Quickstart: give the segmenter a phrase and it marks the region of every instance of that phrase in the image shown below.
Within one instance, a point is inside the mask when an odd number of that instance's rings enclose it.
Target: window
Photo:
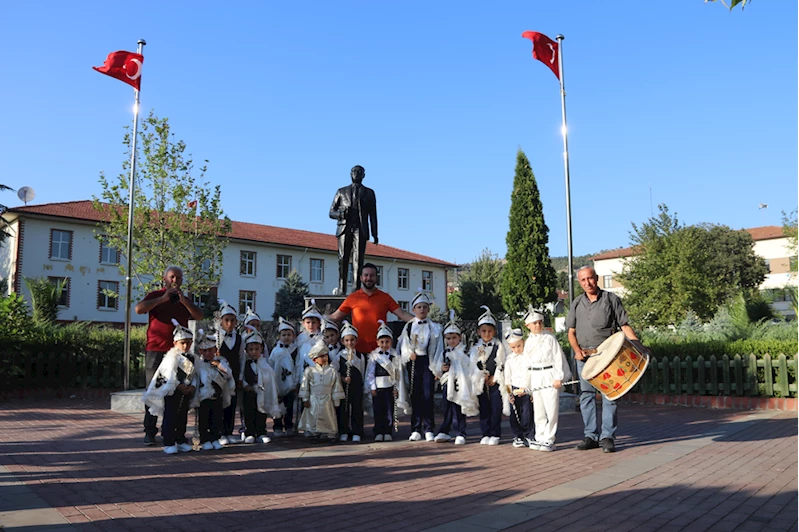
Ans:
[[[431,271],[426,271],[422,270],[422,289],[425,291],[433,291],[433,275]]]
[[[310,261],[310,282],[319,283],[324,282],[324,260],[311,258]]]
[[[118,302],[119,282],[111,281],[98,281],[97,308],[101,310],[118,310]]]
[[[239,291],[239,314],[246,314],[247,309],[248,305],[255,313],[255,303],[256,291]]]
[[[407,301],[398,301],[398,303],[402,311],[409,312],[409,302]]]
[[[772,273],[770,262],[770,260],[768,259],[764,259],[764,261],[767,271],[767,273]]]
[[[277,255],[277,268],[276,270],[278,279],[285,279],[291,271],[292,257],[287,255]]]
[[[51,283],[56,284],[60,282],[62,289],[60,297],[58,301],[58,307],[68,308],[70,303],[70,278],[66,277],[48,277]]]
[[[72,253],[72,249],[71,245],[73,232],[61,230],[51,229],[50,258],[66,260],[71,260]]]
[[[402,289],[407,290],[409,287],[409,269],[405,268],[398,268],[398,289]]]
[[[381,287],[383,286],[383,266],[379,265],[377,267],[376,265],[377,272],[376,276],[377,276],[376,286]]]
[[[105,237],[101,237],[100,244],[100,263],[102,264],[119,265],[119,251],[115,248],[108,245]]]
[[[192,298],[193,302],[197,307],[201,309],[205,309],[209,305],[211,300],[211,296],[210,292],[206,291],[196,294],[192,294]]]
[[[248,277],[256,277],[256,272],[257,256],[256,252],[248,251],[240,251],[240,275]]]
[[[603,277],[603,288],[612,288],[613,284],[612,277],[612,275],[606,275],[604,276]]]

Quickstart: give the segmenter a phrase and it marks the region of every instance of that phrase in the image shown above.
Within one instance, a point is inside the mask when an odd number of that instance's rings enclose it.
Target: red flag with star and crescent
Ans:
[[[525,31],[522,35],[523,38],[530,39],[533,43],[533,49],[532,54],[534,58],[540,61],[550,68],[557,78],[560,79],[559,73],[558,60],[559,47],[557,43],[542,33],[530,31]]]
[[[132,86],[137,90],[140,90],[142,66],[144,59],[143,55],[131,52],[123,51],[117,51],[109,54],[102,67],[91,67],[95,70],[101,73],[117,79]]]

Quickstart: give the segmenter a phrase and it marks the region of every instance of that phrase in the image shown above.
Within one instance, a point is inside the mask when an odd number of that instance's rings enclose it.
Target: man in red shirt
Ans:
[[[356,350],[363,353],[369,353],[377,347],[376,338],[379,318],[385,321],[389,311],[406,322],[414,318],[413,314],[403,311],[392,297],[386,293],[376,288],[377,276],[377,267],[369,262],[362,267],[360,276],[361,288],[350,294],[336,311],[328,317],[337,322],[344,318],[348,314],[352,314],[352,323],[358,331],[358,342],[356,346]]]
[[[203,313],[180,289],[182,284],[183,274],[181,268],[174,266],[169,266],[165,272],[163,278],[164,288],[147,294],[135,307],[137,314],[149,313],[146,340],[145,364],[146,380],[146,386],[150,383],[164,355],[173,345],[173,336],[174,326],[171,321],[174,317],[183,327],[188,326],[189,319],[199,320],[203,318]],[[157,431],[157,417],[150,414],[149,409],[145,406],[144,429],[145,435],[144,442],[145,446],[152,446],[156,443],[155,438]]]

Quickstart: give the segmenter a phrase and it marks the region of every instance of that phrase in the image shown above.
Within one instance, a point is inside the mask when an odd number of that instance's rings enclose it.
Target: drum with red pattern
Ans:
[[[587,358],[582,371],[582,378],[591,384],[611,401],[616,400],[632,389],[641,377],[649,364],[649,356],[639,351],[625,336],[623,332],[619,331],[607,339],[597,347],[597,353]]]

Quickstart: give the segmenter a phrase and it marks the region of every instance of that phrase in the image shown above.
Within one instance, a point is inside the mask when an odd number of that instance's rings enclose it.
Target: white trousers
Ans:
[[[552,388],[548,388],[532,392],[535,430],[535,441],[539,443],[554,444],[558,425],[559,401],[559,390]],[[550,370],[532,371],[531,385],[534,388],[553,385],[554,379]]]

